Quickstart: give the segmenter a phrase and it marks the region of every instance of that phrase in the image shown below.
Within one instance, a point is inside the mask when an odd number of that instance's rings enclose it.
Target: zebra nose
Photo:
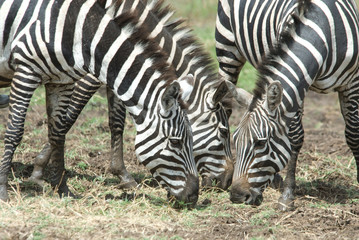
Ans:
[[[260,205],[262,201],[262,195],[256,194],[253,193],[250,189],[248,181],[244,178],[242,178],[235,180],[232,184],[232,186],[230,192],[230,200],[234,203],[245,203],[251,205]]]
[[[251,198],[251,194],[249,190],[249,188],[245,188],[244,185],[241,185],[239,180],[233,182],[230,192],[230,200],[234,203],[247,203]]]
[[[172,203],[174,208],[181,208],[185,207],[192,208],[194,207],[198,200],[199,190],[199,180],[198,176],[193,175],[189,175],[186,181],[185,186],[182,191],[178,194],[172,194],[170,190],[170,192],[168,192],[168,196],[167,196]]]
[[[198,199],[199,191],[199,180],[198,176],[195,176],[191,174],[191,175],[188,176],[186,183],[187,189],[185,189],[187,197],[186,198],[187,201],[186,202],[193,207],[197,203]]]
[[[250,191],[246,191],[242,190],[238,191],[233,191],[233,187],[232,190],[230,192],[230,200],[234,203],[239,203],[237,204],[244,203],[250,204],[251,199],[252,199]]]

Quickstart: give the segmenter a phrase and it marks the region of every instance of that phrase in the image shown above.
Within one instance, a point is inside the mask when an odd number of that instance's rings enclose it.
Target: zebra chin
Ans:
[[[198,200],[199,190],[199,180],[198,176],[192,175],[192,174],[187,177],[186,183],[184,188],[181,192],[177,193],[175,193],[169,189],[168,188],[168,192],[167,196],[169,200],[173,205],[174,208],[182,208],[184,207],[193,208],[196,204]]]
[[[260,192],[255,191],[250,188],[248,181],[245,177],[241,177],[233,182],[231,187],[230,194],[230,200],[234,203],[239,203],[237,204],[245,203],[245,204],[258,206],[262,203],[263,199],[262,193]]]

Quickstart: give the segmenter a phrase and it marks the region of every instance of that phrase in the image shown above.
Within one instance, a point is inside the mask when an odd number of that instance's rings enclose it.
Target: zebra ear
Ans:
[[[279,81],[274,81],[268,86],[267,91],[267,105],[269,110],[272,111],[276,109],[280,104],[282,100],[283,91],[283,87],[281,85]]]
[[[194,84],[194,78],[192,74],[188,74],[187,76],[180,78],[182,79],[177,80],[180,86],[181,92],[180,98],[184,101],[187,99],[192,92]]]
[[[177,100],[180,93],[180,86],[179,82],[175,81],[168,86],[167,87],[163,95],[162,96],[161,101],[163,113],[164,113],[171,109],[175,104],[175,103]]]
[[[212,104],[215,105],[220,102],[229,91],[227,86],[225,82],[226,81],[222,81],[220,85],[217,88],[212,98]]]
[[[231,93],[233,98],[237,101],[240,106],[248,107],[249,106],[251,102],[253,97],[252,94],[241,88],[236,87],[232,82],[226,81],[226,84],[230,93]]]

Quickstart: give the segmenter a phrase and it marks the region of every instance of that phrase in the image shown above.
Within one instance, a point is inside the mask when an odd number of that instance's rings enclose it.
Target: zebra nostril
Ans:
[[[245,202],[248,203],[251,197],[251,194],[246,194],[245,197]]]
[[[192,207],[194,207],[198,200],[198,196],[196,195],[191,195],[190,197],[189,195],[188,202]]]

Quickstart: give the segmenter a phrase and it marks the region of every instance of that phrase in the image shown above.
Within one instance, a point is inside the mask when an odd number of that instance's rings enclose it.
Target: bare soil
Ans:
[[[355,161],[345,142],[344,131],[344,124],[340,112],[336,94],[322,95],[310,92],[305,101],[304,126],[306,133],[305,142],[299,157],[297,173],[297,183],[295,209],[288,212],[281,212],[276,209],[276,202],[281,193],[269,188],[264,194],[264,201],[261,207],[244,207],[240,209],[226,200],[225,208],[212,200],[207,199],[201,200],[198,204],[199,209],[207,207],[217,208],[221,216],[198,217],[194,221],[194,226],[189,228],[175,224],[167,224],[147,226],[139,222],[132,222],[128,219],[123,219],[122,224],[118,226],[120,234],[113,238],[142,238],[144,233],[148,236],[160,236],[164,238],[170,238],[175,236],[186,239],[247,239],[251,238],[272,239],[359,239],[359,185],[354,181],[356,177]],[[13,169],[16,176],[28,177],[31,172],[33,159],[46,140],[46,116],[44,107],[33,106],[27,117],[26,131],[31,132],[32,128],[43,127],[43,136],[38,139],[24,136],[23,144],[14,156]],[[81,154],[88,157],[86,161],[88,168],[83,172],[77,167],[80,161],[80,157],[68,158],[66,164],[70,177],[82,175],[88,178],[89,184],[96,176],[108,171],[109,161],[109,152],[108,148],[101,151],[81,148]],[[133,138],[133,125],[129,124],[125,138],[126,144],[125,158],[128,170],[140,181],[150,176],[148,172],[138,164],[134,153]],[[80,132],[75,129],[70,132],[67,138],[67,150],[75,149],[78,139],[70,136],[83,134],[89,139],[88,146],[99,144],[97,136],[90,136],[97,133],[90,130]],[[76,124],[85,124],[87,118],[106,114],[106,106],[96,106],[90,111],[86,111]],[[21,225],[6,230],[14,235],[8,235],[13,239],[23,238],[30,227]],[[109,130],[106,123],[91,126],[105,133]],[[235,111],[230,121],[235,126],[239,121],[240,113]],[[0,113],[0,123],[4,123],[6,119],[6,110],[2,109]],[[47,238],[59,239],[64,238],[54,232],[52,236],[47,234]],[[80,238],[96,239],[96,235],[83,234]],[[109,147],[109,139],[103,139]],[[0,137],[3,138],[4,131],[0,131]]]

